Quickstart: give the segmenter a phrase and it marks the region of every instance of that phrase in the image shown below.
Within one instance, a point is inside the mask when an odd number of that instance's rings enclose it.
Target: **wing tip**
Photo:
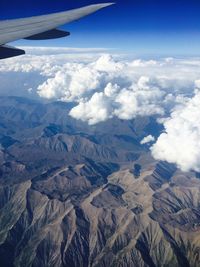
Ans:
[[[105,7],[117,4],[114,2],[109,2],[107,3],[103,3],[101,4],[105,6]]]
[[[94,4],[94,6],[99,6],[99,8],[103,8],[117,4],[114,2],[108,2],[110,3],[106,3]]]
[[[90,10],[90,13],[93,13],[101,9],[106,8],[115,4],[114,2],[109,2],[111,3],[104,3],[94,4],[84,7],[83,6],[83,10],[85,8]]]

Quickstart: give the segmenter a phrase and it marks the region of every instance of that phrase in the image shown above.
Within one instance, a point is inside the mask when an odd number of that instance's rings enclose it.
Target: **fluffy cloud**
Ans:
[[[152,115],[160,114],[161,116],[164,112],[161,102],[165,94],[161,89],[152,84],[149,77],[142,76],[138,79],[137,83],[133,84],[127,89],[122,89],[116,97],[114,102],[118,104],[118,109],[115,109],[114,114],[121,119],[125,119],[126,120],[134,118],[139,115],[141,116]]]
[[[162,99],[163,93],[157,88],[152,88],[146,84],[150,81],[145,77],[141,77],[138,81],[138,83],[126,89],[124,88],[120,88],[120,86],[116,84],[108,83],[103,92],[98,93],[96,92],[92,97],[81,102],[75,107],[71,110],[70,115],[75,118],[80,119],[83,121],[87,121],[91,124],[93,124],[104,121],[115,116],[119,117],[118,118],[127,120],[132,119],[139,115],[142,116],[160,114],[160,115],[164,113],[163,108],[159,104]],[[97,107],[102,111],[104,109],[103,116],[100,116],[98,112],[93,112],[94,110],[96,111]]]
[[[155,141],[155,138],[151,135],[147,135],[149,136],[144,137],[140,143],[143,145],[146,144],[150,143]]]
[[[116,117],[126,120],[132,119],[138,116],[145,116],[156,115],[159,122],[163,124],[165,130],[151,147],[152,154],[155,158],[177,164],[184,171],[191,170],[200,171],[200,113],[199,109],[200,103],[200,60],[196,58],[181,59],[167,58],[152,60],[137,59],[131,60],[121,55],[115,55],[105,54],[105,49],[84,49],[28,48],[29,54],[21,57],[2,60],[0,67],[0,95],[19,95],[50,100],[58,100],[75,103],[69,114],[74,118],[84,121],[91,125]],[[144,144],[155,141],[152,136],[147,136],[140,143]]]
[[[196,93],[194,97],[190,99],[186,98],[184,103],[179,106],[175,107],[174,111],[172,112],[170,117],[165,120],[164,124],[165,132],[161,134],[156,143],[151,148],[153,156],[157,159],[164,160],[172,163],[176,163],[178,167],[185,171],[194,170],[198,172],[200,171],[200,107],[200,92],[196,90]]]
[[[76,68],[69,69],[66,73],[62,71],[58,71],[53,78],[50,78],[42,84],[38,86],[38,92],[39,96],[44,98],[51,99],[58,99],[64,101],[73,101],[80,98],[84,96],[85,93],[91,90],[97,90],[100,86],[101,74],[96,71],[96,70],[81,66],[82,65],[77,65]]]
[[[102,122],[106,120],[110,117],[109,106],[108,100],[104,93],[95,93],[88,102],[80,102],[78,106],[74,107],[70,112],[69,114],[73,117],[77,119],[81,119],[82,121],[86,121],[91,125],[95,124],[99,122]]]
[[[124,68],[124,64],[121,62],[116,62],[111,55],[107,54],[105,54],[101,56],[97,61],[92,63],[91,67],[94,67],[96,70],[106,72],[119,72]]]

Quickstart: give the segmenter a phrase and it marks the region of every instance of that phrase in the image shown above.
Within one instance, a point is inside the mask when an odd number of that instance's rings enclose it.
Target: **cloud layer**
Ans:
[[[147,116],[156,115],[160,123],[164,125],[165,130],[155,142],[154,136],[148,136],[141,141],[141,144],[154,143],[151,148],[152,154],[156,159],[165,160],[169,162],[176,163],[182,170],[186,171],[191,170],[200,171],[200,75],[200,61],[198,58],[186,59],[166,58],[154,60],[146,60],[138,59],[128,60],[120,55],[116,55],[104,54],[102,49],[98,51],[92,50],[81,50],[73,51],[69,54],[63,50],[59,51],[54,48],[47,52],[44,48],[39,49],[40,56],[33,54],[35,50],[30,48],[32,54],[25,56],[2,61],[0,68],[0,94],[19,95],[50,100],[58,100],[76,103],[69,113],[72,117],[87,122],[91,125],[116,117],[126,120],[132,119],[138,116]],[[7,79],[12,75],[12,79]]]

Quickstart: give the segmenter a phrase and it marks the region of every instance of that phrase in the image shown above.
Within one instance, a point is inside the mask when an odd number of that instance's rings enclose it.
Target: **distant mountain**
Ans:
[[[151,156],[148,150],[148,146],[141,146],[140,141],[146,136],[150,134],[158,136],[162,129],[154,117],[139,118],[129,121],[115,119],[93,126],[89,126],[85,123],[75,120],[68,116],[68,112],[73,105],[59,102],[45,104],[21,98],[11,97],[0,97],[0,267],[105,267],[109,266],[122,267],[200,267],[200,183],[199,176],[194,173],[183,173],[174,166],[165,162],[157,162]]]

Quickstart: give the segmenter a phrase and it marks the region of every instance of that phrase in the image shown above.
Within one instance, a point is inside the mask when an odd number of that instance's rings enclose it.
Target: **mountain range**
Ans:
[[[138,117],[132,120],[122,120],[115,118],[92,126],[72,118],[67,114],[74,104],[58,102],[44,103],[17,97],[0,97],[0,267],[105,267],[109,266],[122,267],[200,267],[200,174],[193,172],[183,173],[175,165],[153,159],[149,150],[149,145],[140,145],[141,139],[150,134],[156,137],[164,130],[155,117]]]

